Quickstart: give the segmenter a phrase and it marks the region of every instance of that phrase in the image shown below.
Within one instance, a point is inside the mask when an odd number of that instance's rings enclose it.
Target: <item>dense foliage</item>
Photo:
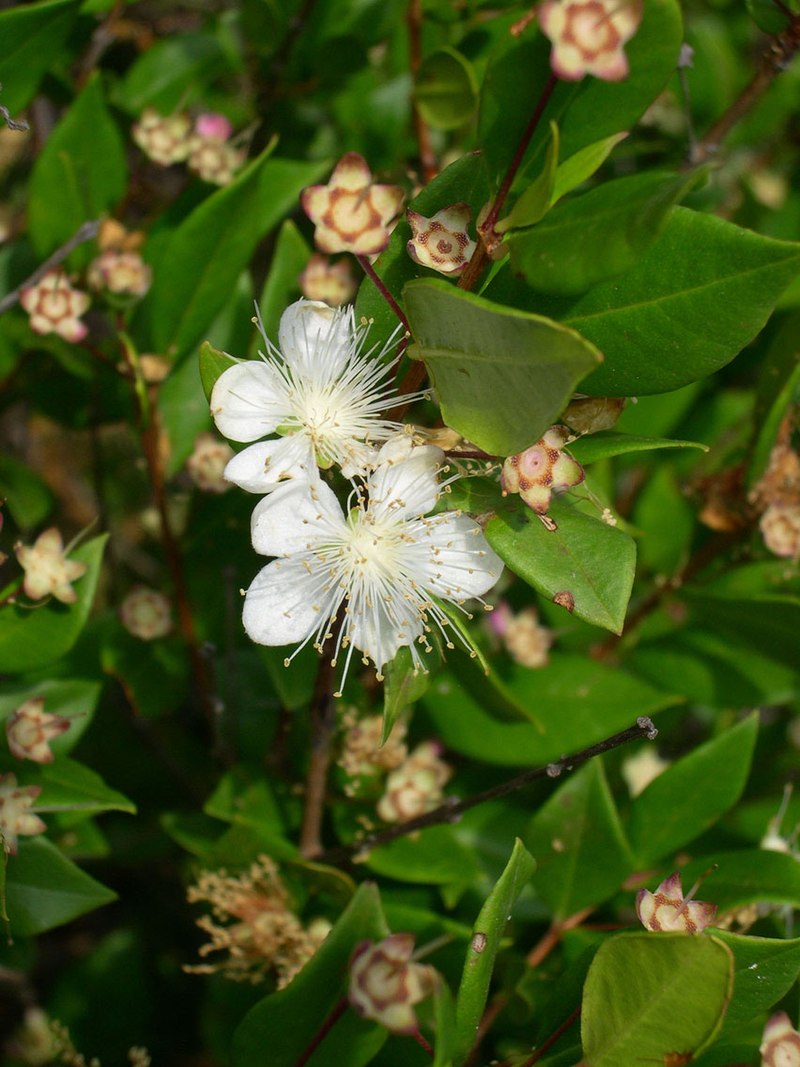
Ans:
[[[0,6],[0,470],[3,588],[0,598],[0,919],[0,1038],[10,1063],[149,1061],[280,1067],[469,1067],[491,1062],[562,1067],[790,1064],[797,1055],[800,797],[791,791],[800,770],[800,125],[800,5],[794,0],[548,0],[537,8],[501,0],[312,0],[164,3],[145,0],[43,0]]]

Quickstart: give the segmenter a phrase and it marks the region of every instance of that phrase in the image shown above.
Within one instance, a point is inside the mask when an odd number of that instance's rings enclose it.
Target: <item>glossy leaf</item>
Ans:
[[[472,939],[467,953],[456,1002],[456,1015],[459,1053],[456,1062],[462,1062],[474,1043],[485,1006],[491,979],[502,936],[518,896],[530,881],[537,865],[518,838],[505,870],[487,898],[475,922]]]
[[[114,93],[114,103],[137,116],[146,107],[152,107],[166,116],[199,96],[199,80],[209,80],[226,67],[226,57],[217,38],[207,33],[191,33],[183,32],[158,41],[140,55],[130,67]]]
[[[782,423],[800,390],[800,352],[798,348],[798,334],[800,330],[800,315],[795,314],[786,318],[768,350],[759,378],[754,416],[756,439],[748,467],[748,485],[752,487],[764,473],[768,465],[770,454],[777,440]]]
[[[377,889],[373,884],[366,883],[361,886],[317,953],[295,979],[284,989],[266,997],[250,1010],[235,1032],[231,1060],[233,1067],[263,1067],[265,1048],[269,1050],[270,1067],[294,1067],[319,1028],[346,993],[347,969],[352,952],[364,940],[379,940],[389,934],[384,920]],[[308,1062],[313,1067],[340,1067],[344,1062],[355,1067],[367,1064],[386,1039],[387,1031],[360,1018],[348,1008],[345,1015],[336,1023]]]
[[[59,56],[80,9],[79,0],[45,0],[39,3],[12,5],[0,13],[0,40],[3,44],[0,59],[0,83],[3,87],[0,101],[14,117],[18,111],[26,106],[37,91],[40,82],[52,64]]]
[[[496,232],[504,233],[508,230],[531,226],[537,223],[544,217],[554,200],[554,192],[558,165],[559,143],[559,134],[557,125],[551,122],[551,138],[548,144],[544,162],[541,172],[535,180],[520,196],[509,215],[495,225]]]
[[[443,47],[427,55],[417,71],[413,95],[414,102],[424,121],[434,129],[451,130],[463,125],[471,118],[477,103],[477,88],[474,74],[470,63],[461,53],[450,47]]]
[[[121,793],[107,785],[99,774],[77,761],[61,758],[50,764],[42,765],[27,773],[26,782],[42,786],[42,791],[36,802],[36,810],[42,812],[73,812],[94,813],[113,810],[136,814],[136,805]]]
[[[735,969],[733,995],[727,1011],[722,1034],[732,1033],[773,1006],[786,995],[800,977],[800,938],[788,939],[774,939],[719,930],[714,932],[714,938],[725,944],[733,952]]]
[[[653,687],[620,668],[613,669],[580,656],[553,652],[548,666],[535,670],[515,668],[506,684],[520,704],[529,708],[535,723],[498,722],[483,710],[471,687],[464,686],[456,674],[440,674],[421,701],[435,725],[437,733],[447,746],[475,760],[507,766],[532,766],[543,765],[596,742],[634,723],[638,716],[651,715],[678,702],[680,698]]]
[[[739,910],[755,903],[800,908],[800,864],[791,854],[769,850],[749,848],[736,851],[710,853],[690,862],[681,870],[687,885],[713,867],[713,871],[704,887],[704,896],[718,905],[720,913]]]
[[[634,866],[631,851],[600,759],[596,759],[568,777],[535,814],[525,835],[525,844],[537,862],[536,892],[545,902],[556,920],[564,920],[586,907],[600,904],[617,890]]]
[[[270,158],[271,145],[228,185],[216,191],[200,204],[174,232],[159,262],[153,286],[146,299],[151,320],[155,346],[160,351],[183,357],[203,340],[204,334],[227,300],[228,293],[249,261],[257,244],[296,202],[301,189],[319,177],[325,168],[318,163],[309,163]]]
[[[410,650],[406,647],[401,647],[393,659],[385,668],[382,745],[386,741],[398,717],[419,699],[427,689],[429,684],[429,675],[415,668],[412,661]]]
[[[465,843],[460,840],[457,832],[452,826],[440,825],[421,830],[412,840],[401,837],[385,845],[370,850],[364,861],[370,869],[381,875],[403,882],[437,885],[468,885],[480,876],[480,869],[473,850]]]
[[[457,1032],[456,1025],[455,1004],[449,988],[443,980],[439,980],[435,984],[433,992],[433,1010],[436,1042],[432,1067],[451,1067],[457,1048]]]
[[[117,898],[115,893],[92,878],[67,858],[45,838],[38,837],[33,839],[20,841],[17,855],[9,859],[6,884],[7,902],[11,934],[15,937],[28,937],[62,925]]]
[[[69,606],[61,604],[51,598],[49,602],[33,611],[10,605],[0,608],[0,672],[11,673],[34,670],[58,659],[73,646],[85,624],[89,614],[98,580],[103,551],[108,535],[102,535],[74,550],[69,558],[87,564],[88,571],[73,584],[78,600]]]
[[[45,255],[72,237],[82,224],[112,210],[124,193],[127,180],[127,168],[122,138],[105,104],[101,78],[96,72],[51,135],[36,162],[30,179],[28,220],[31,239],[38,254]],[[87,244],[72,255],[84,262],[97,253]]]
[[[652,171],[606,182],[584,194],[558,204],[535,226],[510,232],[506,237],[512,270],[537,291],[566,296],[583,292],[598,283],[629,270],[658,237],[673,207],[697,181],[697,173],[678,176]],[[527,225],[523,220],[513,225]]]
[[[749,772],[758,726],[757,714],[753,714],[742,722],[684,756],[655,779],[633,802],[630,820],[630,841],[640,864],[644,866],[673,853],[676,849],[697,837],[735,803],[743,789]]]
[[[559,164],[556,173],[551,203],[555,203],[594,174],[606,160],[614,149],[628,134],[624,132],[614,134],[591,144],[581,149]]]
[[[199,358],[199,367],[201,382],[208,401],[215,383],[224,371],[237,362],[235,358],[214,348],[209,342],[204,342],[200,349]]]
[[[421,280],[408,283],[403,291],[414,340],[408,354],[425,362],[440,404],[444,421],[488,453],[502,457],[519,451],[538,439],[561,411],[579,381],[599,362],[599,354],[576,333],[544,318],[496,305],[438,280]]]
[[[586,1067],[628,1067],[641,1059],[664,1064],[669,1053],[694,1053],[714,1036],[722,1021],[731,992],[733,980],[733,955],[723,942],[701,935],[636,933],[619,935],[601,945],[588,972],[581,1015],[581,1029]]]
[[[620,634],[622,630],[634,576],[636,553],[635,543],[629,535],[554,499],[548,513],[559,526],[555,531],[547,529],[536,514],[520,502],[511,502],[507,508],[501,508],[486,528],[487,540],[508,566],[525,581],[550,600],[561,594],[569,594],[574,602],[573,614],[593,624]]]
[[[657,438],[650,438],[607,431],[603,431],[581,437],[569,443],[567,449],[581,464],[586,465],[617,456],[654,450],[691,448],[708,452],[708,446],[697,442]]]
[[[596,286],[576,300],[535,295],[521,304],[564,322],[596,345],[605,356],[603,364],[581,383],[581,392],[604,396],[644,395],[672,390],[703,378],[730,362],[762,328],[785,286],[800,272],[800,244],[766,238],[718,218],[679,207],[674,209],[660,237],[626,274]],[[502,300],[500,281],[489,287],[486,295]]]

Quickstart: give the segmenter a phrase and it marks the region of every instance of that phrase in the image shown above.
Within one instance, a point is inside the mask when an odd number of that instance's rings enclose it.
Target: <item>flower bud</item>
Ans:
[[[49,741],[67,730],[70,725],[70,719],[54,714],[44,713],[44,698],[31,698],[18,707],[6,721],[6,735],[11,754],[19,759],[28,759],[40,763],[51,763],[54,758],[49,746]]]
[[[90,307],[91,299],[87,294],[72,287],[68,279],[57,271],[49,271],[35,285],[21,289],[20,304],[28,314],[31,330],[41,335],[56,333],[69,343],[78,343],[86,337],[89,328],[79,319]]]
[[[413,1034],[419,1029],[413,1006],[431,993],[436,979],[435,971],[431,967],[412,962],[414,939],[412,934],[393,934],[378,943],[365,942],[356,949],[350,967],[350,982],[348,995],[351,1006],[363,1017],[371,1019],[396,1034]]]
[[[166,166],[185,160],[188,154],[191,124],[188,116],[181,114],[163,116],[151,108],[146,108],[140,119],[132,128],[132,138],[151,160],[161,165]]]
[[[444,274],[458,274],[462,272],[473,255],[476,246],[467,233],[472,211],[467,203],[459,203],[440,210],[432,217],[428,218],[410,209],[405,213],[412,230],[412,237],[407,244],[407,252],[416,262]]]
[[[679,873],[675,872],[659,885],[654,894],[644,888],[636,896],[636,908],[639,919],[647,929],[656,932],[676,932],[699,933],[712,923],[716,916],[717,908],[715,904],[692,900],[690,894],[688,898],[684,898]]]
[[[203,433],[196,438],[193,452],[188,458],[186,464],[187,470],[194,484],[203,491],[218,494],[225,493],[232,485],[224,477],[225,467],[234,454],[231,447],[211,433]]]
[[[43,532],[32,546],[15,545],[16,558],[25,572],[23,587],[25,594],[35,601],[51,594],[63,604],[71,604],[77,602],[77,595],[70,584],[86,572],[86,564],[66,559],[62,537],[59,531],[54,527]]]
[[[552,41],[551,64],[553,72],[561,79],[575,81],[589,74],[606,81],[619,81],[628,76],[628,62],[622,47],[637,32],[643,13],[643,0],[547,0],[536,10],[542,32]]]
[[[791,1026],[791,1022],[788,1015],[783,1012],[775,1013],[768,1021],[763,1032],[762,1042],[759,1050],[762,1056],[761,1067],[800,1067],[800,1033]]]
[[[504,496],[510,493],[519,493],[526,504],[539,514],[544,515],[548,510],[553,490],[571,487],[581,483],[585,476],[580,464],[562,450],[568,438],[568,432],[564,426],[552,426],[540,440],[521,453],[508,457],[504,463],[501,475],[501,488]]]
[[[165,636],[172,628],[172,616],[170,602],[163,594],[140,585],[131,591],[125,598],[119,608],[120,619],[127,630],[134,636],[146,642]]]
[[[41,786],[18,787],[16,776],[12,773],[0,775],[0,832],[5,852],[14,855],[17,851],[18,835],[30,836],[46,831],[46,824],[30,809],[41,792]]]

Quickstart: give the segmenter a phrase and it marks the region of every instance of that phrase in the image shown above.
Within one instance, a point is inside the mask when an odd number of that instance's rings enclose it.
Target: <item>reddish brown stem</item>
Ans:
[[[299,847],[303,857],[315,859],[322,851],[321,831],[324,812],[328,774],[332,754],[331,750],[336,720],[334,697],[334,667],[330,655],[321,655],[310,710],[311,750],[306,780],[305,800]]]
[[[790,25],[781,33],[770,39],[769,45],[754,76],[737,98],[701,140],[693,148],[689,164],[696,165],[702,163],[713,157],[731,130],[754,106],[780,72],[784,70],[800,47],[800,15],[794,14],[791,18]]]
[[[330,1031],[348,1008],[348,1001],[346,997],[342,997],[337,1003],[320,1026],[296,1062],[294,1067],[305,1067],[313,1054]]]
[[[397,317],[410,335],[410,328],[406,316],[375,270],[369,260],[366,256],[358,255],[356,258],[364,271],[379,291],[390,308]]]
[[[567,1018],[534,1052],[520,1067],[531,1067],[542,1059],[542,1058],[567,1030],[571,1028],[580,1016],[582,1006],[578,1005],[570,1014]]]
[[[558,79],[555,74],[551,73],[528,123],[482,228],[487,234],[491,235],[504,205],[533,136],[555,88],[558,83]],[[488,253],[484,242],[480,240],[469,263],[459,279],[458,287],[468,291],[474,288],[481,275],[488,257]]]

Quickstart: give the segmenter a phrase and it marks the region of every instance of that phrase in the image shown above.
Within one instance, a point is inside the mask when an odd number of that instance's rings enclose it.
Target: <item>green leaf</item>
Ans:
[[[703,887],[703,895],[718,905],[720,913],[739,910],[754,903],[759,903],[800,908],[800,863],[790,854],[754,848],[736,851],[705,854],[681,869],[682,878],[687,887],[713,867],[713,873]]]
[[[548,906],[557,920],[565,920],[585,907],[599,905],[617,890],[633,867],[633,860],[606,777],[602,762],[599,757],[568,777],[536,813],[524,838],[526,846],[537,861],[536,892]]]
[[[722,1035],[734,1032],[748,1022],[760,1016],[788,993],[800,976],[800,938],[784,940],[737,934],[722,930],[714,930],[714,939],[723,943],[732,951],[735,963],[735,971],[733,995],[726,1014]]]
[[[127,174],[124,146],[120,134],[105,105],[100,75],[95,72],[47,141],[34,166],[30,180],[28,220],[30,236],[36,252],[45,255],[71,238],[82,224],[113,209],[125,191]],[[95,254],[88,244],[72,255],[83,262]]]
[[[239,276],[249,261],[258,243],[295,204],[301,190],[322,174],[325,165],[269,158],[274,140],[231,184],[216,191],[200,204],[174,231],[160,260],[153,285],[141,308],[150,314],[155,348],[180,358],[188,353],[199,343],[216,316],[223,308]]]
[[[44,521],[53,507],[53,495],[44,481],[24,464],[9,454],[0,455],[0,494],[9,513],[18,527],[23,530],[31,529]]]
[[[581,392],[604,396],[644,395],[672,390],[706,377],[730,362],[763,327],[783,289],[800,272],[800,244],[764,237],[713,216],[675,207],[659,239],[625,275],[596,286],[577,300],[520,294],[519,287],[500,295],[510,278],[501,274],[485,294],[495,299],[514,299],[579,331],[602,351],[605,362],[581,383]]]
[[[634,540],[623,531],[584,514],[558,500],[552,502],[548,513],[558,526],[556,530],[547,529],[536,514],[519,501],[515,500],[500,509],[486,527],[486,536],[489,543],[511,569],[551,601],[560,594],[570,594],[574,603],[573,613],[586,621],[616,633],[622,633],[635,570],[636,550]]]
[[[386,742],[398,717],[421,697],[429,686],[429,674],[414,668],[410,650],[406,647],[401,647],[393,659],[385,668],[382,745]]]
[[[31,783],[42,787],[42,792],[36,803],[36,810],[42,812],[74,812],[95,813],[111,810],[123,811],[132,814],[136,814],[136,805],[121,793],[109,787],[97,773],[79,762],[62,757],[51,764],[43,765],[29,771],[28,777]]]
[[[414,358],[424,360],[437,394],[445,422],[490,454],[504,456],[518,452],[537,440],[562,410],[581,378],[599,362],[600,355],[577,334],[545,318],[494,304],[443,281],[424,279],[408,283],[403,291],[414,340],[408,352]]]
[[[413,839],[402,837],[382,846],[371,849],[365,861],[366,865],[377,873],[401,882],[417,883],[425,885],[467,885],[473,883],[480,875],[480,868],[473,849],[459,839],[458,832],[452,826],[438,825],[421,830]]]
[[[114,103],[137,116],[146,107],[152,107],[164,115],[202,98],[203,86],[226,68],[227,58],[218,39],[211,34],[183,32],[156,41],[128,68],[124,77],[114,92]]]
[[[694,622],[721,634],[743,646],[750,647],[789,667],[797,667],[797,635],[800,630],[800,596],[766,594],[746,596],[724,595],[715,596],[711,590],[688,587],[681,591],[681,598],[688,602]]]
[[[462,1063],[475,1041],[485,1006],[491,979],[502,936],[514,905],[519,895],[532,878],[537,863],[517,838],[512,853],[503,873],[484,903],[473,928],[473,936],[468,949],[456,1002],[456,1017],[459,1053],[455,1062]]]
[[[792,314],[787,317],[770,345],[759,374],[754,421],[756,432],[756,440],[748,465],[747,483],[750,488],[762,477],[768,465],[770,454],[775,444],[788,409],[800,392],[800,352],[797,341],[800,324],[800,315]]]
[[[673,207],[698,181],[698,172],[676,176],[656,171],[650,171],[606,182],[584,194],[558,204],[534,227],[510,232],[506,237],[512,270],[538,292],[565,295],[579,294],[598,283],[627,271],[657,239]]]
[[[733,978],[733,955],[723,942],[701,935],[635,933],[619,935],[601,945],[590,967],[585,987],[581,1018],[582,1037],[586,1067],[629,1067],[639,1061],[665,1063],[668,1053],[694,1053],[712,1039],[721,1024],[731,991]]]
[[[676,849],[697,837],[734,804],[741,794],[748,776],[758,727],[758,715],[754,713],[740,723],[692,751],[663,772],[634,800],[631,811],[629,833],[631,843],[640,865],[644,866],[673,853]]]
[[[568,157],[603,138],[629,130],[661,91],[674,72],[683,38],[681,11],[676,0],[648,0],[639,30],[625,46],[631,72],[626,79],[614,83],[588,77],[576,83],[558,82],[543,112],[523,165],[523,172],[533,172],[548,137],[549,121],[557,121],[561,135],[561,153]],[[540,33],[514,38],[506,37],[492,58],[482,86],[479,119],[479,141],[492,175],[499,179],[506,171],[532,113],[550,78],[550,42]]]
[[[182,364],[173,367],[168,377],[160,386],[158,394],[158,406],[164,445],[168,450],[165,472],[169,478],[177,473],[193,450],[196,439],[202,433],[211,429],[212,421],[197,365],[193,360],[186,360]]]
[[[277,340],[281,315],[287,306],[299,296],[299,277],[311,255],[311,251],[305,239],[290,218],[283,222],[278,235],[271,265],[258,303],[266,337]],[[255,335],[251,355],[255,356],[259,347],[264,346],[259,333]]]
[[[432,1067],[450,1067],[456,1054],[458,1038],[456,1024],[455,1005],[451,991],[443,980],[437,980],[434,986],[433,995],[433,1008],[435,1031],[436,1036],[433,1062]]]
[[[548,665],[536,670],[515,668],[506,684],[520,705],[530,707],[537,723],[498,722],[483,710],[471,686],[465,686],[458,674],[439,674],[421,702],[435,725],[437,733],[448,747],[478,761],[508,766],[532,766],[543,765],[595,743],[634,723],[638,716],[651,715],[681,700],[658,690],[619,668],[612,669],[583,656],[554,652]]]
[[[44,2],[21,5],[17,4],[0,13],[0,39],[2,46],[0,57],[0,84],[2,88],[0,103],[8,109],[13,118],[34,96],[43,77],[62,54],[65,42],[78,14],[80,4],[75,0],[44,0]]]
[[[61,925],[116,899],[115,893],[92,878],[64,856],[58,849],[45,838],[39,837],[31,840],[20,840],[18,855],[9,858],[6,887],[11,934],[15,937],[32,936]]]
[[[628,136],[627,132],[620,132],[599,140],[581,149],[559,165],[556,172],[554,188],[552,194],[551,203],[555,203],[594,174],[606,160],[618,143]]]
[[[199,357],[199,367],[201,383],[206,396],[206,400],[210,400],[211,393],[217,380],[226,369],[238,362],[235,358],[214,348],[209,342],[205,342],[200,346]]]
[[[250,1010],[235,1032],[231,1059],[234,1067],[263,1067],[267,1049],[270,1067],[294,1067],[316,1033],[346,993],[347,967],[353,951],[363,940],[380,940],[389,934],[382,912],[377,888],[374,884],[366,883],[361,886],[314,957],[286,988],[263,999]],[[343,1017],[337,1021],[308,1062],[311,1067],[358,1067],[369,1062],[386,1039],[387,1031],[358,1017],[353,1011],[348,1009]]]
[[[87,620],[94,596],[107,535],[101,535],[70,553],[70,558],[87,564],[87,572],[73,584],[78,600],[70,605],[63,605],[51,598],[44,606],[33,608],[7,604],[0,609],[0,672],[11,673],[34,670],[60,658],[73,646]]]
[[[451,47],[443,47],[428,55],[421,63],[416,75],[413,96],[414,103],[424,121],[434,129],[451,130],[464,125],[471,117],[477,105],[477,88],[475,76],[471,65],[463,55]]]
[[[550,122],[551,138],[548,144],[544,165],[538,177],[520,196],[509,215],[495,225],[496,232],[503,233],[512,228],[516,229],[536,224],[544,217],[553,202],[558,162],[559,144],[559,132],[556,123]]]
[[[709,452],[709,447],[704,444],[691,441],[643,437],[607,431],[603,431],[578,438],[567,445],[567,451],[584,466],[615,456],[654,450],[691,448]]]
[[[102,691],[102,681],[94,678],[69,677],[65,678],[44,678],[37,680],[29,677],[0,685],[0,723],[9,717],[27,699],[44,698],[46,712],[60,715],[72,720],[68,731],[50,740],[50,747],[57,759],[71,751],[91,723]]]

